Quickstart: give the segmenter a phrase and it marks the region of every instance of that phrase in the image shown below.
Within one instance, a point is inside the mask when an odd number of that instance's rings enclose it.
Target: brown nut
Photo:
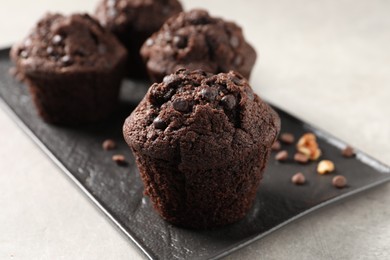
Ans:
[[[306,155],[302,153],[296,153],[294,156],[294,160],[299,163],[304,164],[308,163],[309,159],[310,158]]]
[[[285,143],[286,144],[292,144],[295,140],[295,138],[293,134],[289,133],[282,133],[279,138],[281,142]]]
[[[318,173],[323,175],[324,174],[332,172],[335,170],[335,167],[333,162],[329,160],[324,160],[320,161],[317,167],[317,171]]]
[[[295,175],[293,175],[291,179],[292,183],[296,184],[297,185],[303,185],[306,181],[305,176],[300,172],[296,173]]]
[[[281,149],[281,145],[279,141],[276,140],[272,145],[271,148],[272,149],[270,150],[277,151]]]
[[[342,175],[338,175],[334,177],[333,176],[332,182],[333,186],[340,189],[345,187],[347,183],[347,179],[343,176]]]
[[[283,150],[279,152],[275,155],[275,160],[280,161],[286,161],[288,158],[288,152],[285,150]]]
[[[347,158],[350,158],[355,156],[355,153],[353,148],[349,146],[345,147],[342,151],[342,155]]]
[[[316,137],[313,133],[306,133],[299,139],[297,144],[296,147],[299,152],[308,156],[310,160],[317,160],[321,155],[321,150],[320,150],[317,142]]]

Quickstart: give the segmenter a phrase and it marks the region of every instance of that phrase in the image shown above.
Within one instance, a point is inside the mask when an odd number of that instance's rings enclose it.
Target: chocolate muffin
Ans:
[[[147,78],[145,66],[140,55],[140,49],[145,40],[160,28],[168,18],[182,11],[182,6],[178,0],[102,0],[96,10],[95,15],[101,24],[117,36],[127,49],[129,55],[127,69],[127,75],[131,77],[140,78]]]
[[[46,14],[23,42],[15,44],[12,48],[10,55],[16,66],[17,72],[22,75],[29,88],[40,116],[47,122],[63,124],[71,124],[93,122],[107,117],[114,109],[118,99],[120,84],[123,77],[126,58],[126,50],[112,34],[106,30],[95,20],[86,14],[75,14],[67,17],[60,14]]]
[[[149,196],[155,208],[164,219],[176,225],[193,228],[208,228],[221,226],[238,221],[244,217],[253,204],[270,152],[271,146],[276,139],[280,129],[280,121],[277,114],[253,92],[247,81],[240,74],[233,72],[212,75],[199,70],[193,71],[182,69],[164,78],[162,83],[152,85],[143,100],[125,121],[123,129],[124,137],[134,154],[145,188],[145,194]]]
[[[152,81],[156,82],[160,82],[164,76],[172,73],[181,68],[193,69],[201,69],[208,72],[213,73],[227,72],[231,70],[237,71],[249,79],[251,71],[256,59],[256,52],[245,40],[241,28],[234,23],[225,21],[221,19],[212,17],[204,10],[193,10],[191,11],[182,13],[169,19],[160,30],[151,36],[144,44],[141,50],[141,54],[145,62]]]

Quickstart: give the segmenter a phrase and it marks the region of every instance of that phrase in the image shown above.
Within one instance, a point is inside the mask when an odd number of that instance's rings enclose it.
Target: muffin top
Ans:
[[[49,14],[45,15],[27,37],[20,43],[15,44],[12,48],[11,53],[11,57],[16,64],[18,69],[25,73],[33,75],[43,73],[48,76],[51,73],[59,73],[93,71],[108,71],[112,69],[126,58],[126,51],[113,35],[102,27],[97,21],[86,14],[76,14],[69,16],[64,16],[60,14]]]
[[[162,83],[152,85],[143,100],[127,119],[124,125],[124,138],[133,150],[158,159],[167,160],[193,161],[199,160],[197,155],[208,154],[213,163],[240,158],[251,153],[255,147],[270,147],[276,138],[280,128],[279,118],[275,112],[253,92],[246,79],[236,72],[222,73],[214,75],[199,70],[193,71],[182,69],[165,77]],[[200,160],[200,164],[208,163]]]
[[[179,1],[175,0],[102,0],[98,6],[95,14],[100,23],[111,31],[117,33],[133,31],[138,32],[146,32],[150,34],[158,30],[169,17],[182,11],[182,7]]]
[[[234,23],[225,21],[219,18],[215,18],[210,16],[207,11],[198,9],[187,12],[183,12],[169,19],[160,30],[151,36],[144,44],[141,50],[141,54],[143,57],[151,74],[167,75],[181,68],[194,69],[201,69],[205,71],[213,73],[226,72],[233,70],[237,71],[248,78],[256,59],[256,52],[245,40],[243,36],[242,29]],[[161,80],[159,77],[154,80]]]

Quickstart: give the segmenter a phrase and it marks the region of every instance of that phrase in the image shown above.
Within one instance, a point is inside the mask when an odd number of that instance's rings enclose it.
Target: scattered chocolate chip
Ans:
[[[304,175],[300,172],[299,172],[295,174],[294,174],[291,179],[292,183],[296,185],[303,185],[306,181],[306,179]]]
[[[304,164],[308,163],[309,159],[307,155],[300,153],[296,153],[294,156],[294,160],[299,163]]]
[[[184,99],[178,98],[179,99],[175,99],[172,104],[174,109],[177,111],[182,112],[187,112],[189,109],[189,105],[188,101]]]
[[[231,110],[235,107],[236,103],[236,100],[234,96],[230,94],[229,95],[225,95],[227,96],[222,97],[221,102],[223,106],[227,109]]]
[[[126,160],[124,156],[120,154],[117,154],[112,156],[112,160],[117,163],[117,165],[123,166],[127,165],[127,164]]]
[[[52,43],[56,45],[60,44],[62,40],[62,37],[61,36],[57,34],[58,35],[54,35],[52,39]]]
[[[212,87],[205,87],[207,88],[203,88],[200,93],[201,97],[209,101],[209,102],[213,102],[217,96],[218,94],[218,90]]]
[[[187,39],[185,37],[176,35],[176,36],[173,37],[173,42],[176,47],[180,49],[182,49],[186,47],[187,45]]]
[[[278,152],[275,156],[275,160],[280,161],[286,161],[288,158],[288,152],[285,150]]]
[[[277,151],[281,149],[281,145],[279,141],[276,140],[271,147],[271,148],[273,151]]]
[[[349,146],[345,147],[342,151],[342,155],[347,158],[350,158],[355,156],[355,153],[353,148]]]
[[[334,177],[333,176],[332,182],[333,186],[340,189],[345,187],[347,183],[347,179],[343,176],[342,175],[338,175]]]
[[[283,143],[290,144],[294,143],[295,139],[294,135],[290,133],[282,133],[279,138]]]
[[[66,66],[68,66],[72,64],[73,63],[73,59],[68,55],[66,55],[61,58],[61,62]]]
[[[230,38],[230,44],[233,48],[237,48],[239,46],[240,42],[239,38],[234,35]]]
[[[116,144],[112,139],[109,139],[105,140],[102,144],[102,148],[107,151],[108,150],[112,150],[116,148]]]
[[[153,120],[153,124],[156,129],[165,129],[167,127],[167,123],[159,117],[157,117]]]

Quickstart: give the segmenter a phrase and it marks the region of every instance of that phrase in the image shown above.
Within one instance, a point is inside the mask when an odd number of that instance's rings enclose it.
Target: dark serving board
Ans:
[[[121,105],[116,114],[105,122],[93,125],[78,127],[59,127],[43,123],[36,114],[25,86],[12,78],[8,72],[11,66],[7,50],[0,50],[0,94],[4,109],[10,112],[19,124],[50,157],[126,235],[129,239],[133,241],[149,259],[214,259],[219,258],[260,238],[301,216],[332,202],[390,180],[390,168],[358,151],[356,158],[346,159],[340,155],[340,149],[346,144],[276,108],[282,120],[282,130],[294,133],[297,137],[308,131],[315,132],[319,138],[319,143],[323,153],[322,157],[335,161],[336,172],[325,176],[320,176],[315,172],[316,163],[303,166],[292,162],[280,163],[271,158],[270,162],[253,208],[243,221],[226,227],[207,231],[197,231],[178,228],[165,222],[154,212],[148,199],[143,196],[143,186],[131,153],[122,139],[122,123],[134,108],[146,91],[147,83],[127,82],[123,85],[121,96],[122,100]],[[340,190],[331,186],[331,179],[336,174],[342,174],[348,178],[348,187]],[[290,183],[291,176],[298,171],[303,172],[309,181],[304,186],[296,186]],[[128,167],[119,167],[111,160],[111,156],[117,153],[124,154],[129,162]],[[113,151],[104,151],[100,146],[106,138],[112,138],[118,142],[118,148]],[[284,147],[291,155],[294,151],[294,145]]]

